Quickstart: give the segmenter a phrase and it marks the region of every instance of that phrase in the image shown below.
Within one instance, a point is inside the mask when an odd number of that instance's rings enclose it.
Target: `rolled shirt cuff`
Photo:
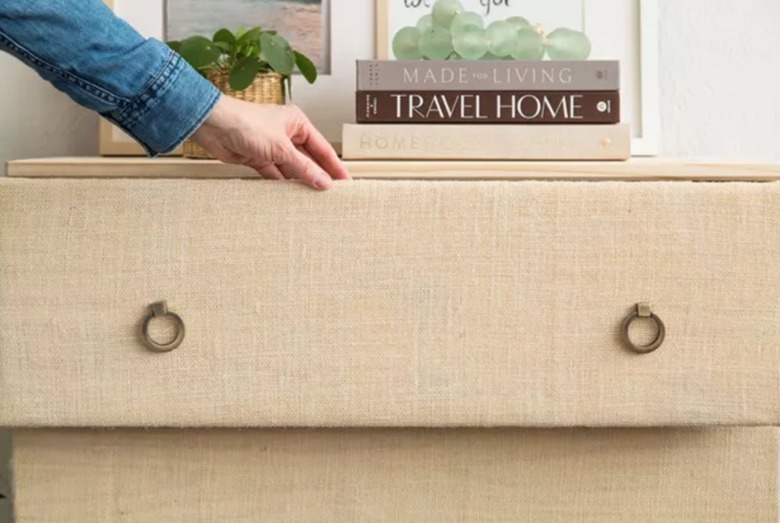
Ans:
[[[222,94],[219,89],[188,64],[183,58],[161,42],[156,42],[159,46],[164,46],[166,58],[160,70],[153,80],[126,105],[119,110],[105,116],[138,142],[149,156],[153,157],[171,152],[200,127],[207,117]]]

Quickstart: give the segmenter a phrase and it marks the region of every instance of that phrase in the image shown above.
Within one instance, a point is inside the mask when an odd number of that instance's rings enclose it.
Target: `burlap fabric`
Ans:
[[[780,185],[755,183],[623,182],[478,182],[354,181],[320,193],[295,184],[249,180],[4,180],[0,191],[0,424],[16,426],[494,426],[620,426],[778,423],[780,413]],[[187,330],[183,346],[167,354],[150,353],[140,342],[139,326],[151,302],[164,299],[183,318]],[[667,325],[667,340],[657,352],[640,356],[625,349],[619,335],[620,323],[638,301],[648,301]]]

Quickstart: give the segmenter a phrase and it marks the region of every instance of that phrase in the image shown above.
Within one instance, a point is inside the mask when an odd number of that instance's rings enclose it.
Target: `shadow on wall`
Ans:
[[[13,517],[11,495],[11,474],[10,465],[11,443],[11,433],[7,431],[0,431],[0,523],[13,523]]]
[[[0,523],[13,523],[13,519],[12,506],[10,499],[0,499]]]

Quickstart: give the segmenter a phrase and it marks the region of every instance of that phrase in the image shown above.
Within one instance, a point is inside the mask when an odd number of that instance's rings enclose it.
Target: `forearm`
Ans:
[[[12,54],[36,70],[38,74],[81,105],[99,113],[135,138],[151,156],[169,152],[200,126],[211,110],[220,92],[159,40],[145,38],[113,13],[101,0],[0,0],[0,48]]]

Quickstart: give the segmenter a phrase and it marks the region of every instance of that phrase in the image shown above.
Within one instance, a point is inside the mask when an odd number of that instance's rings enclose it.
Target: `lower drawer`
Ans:
[[[13,180],[0,180],[0,425],[29,426],[544,426],[777,425],[780,412],[780,183],[596,182],[446,182],[356,181],[319,193],[297,185],[245,180]],[[152,304],[163,301],[184,321],[182,345],[167,353],[148,349],[140,332]],[[636,352],[622,337],[639,346],[651,341],[661,330],[650,318],[637,317],[623,332],[622,325],[644,301],[665,325],[663,344],[653,352]],[[164,343],[166,333],[154,331],[152,337]]]
[[[14,433],[14,462],[17,522],[89,523],[126,522],[170,523],[282,521],[286,522],[417,521],[609,522],[776,523],[778,519],[778,431],[771,428],[728,428],[720,429],[555,429],[551,430],[499,429],[209,430],[30,430]]]

